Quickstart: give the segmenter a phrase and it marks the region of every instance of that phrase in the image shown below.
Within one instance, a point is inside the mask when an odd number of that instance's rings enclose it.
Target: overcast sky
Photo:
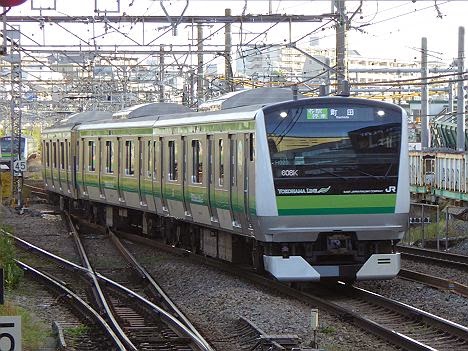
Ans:
[[[349,33],[348,47],[368,57],[402,58],[406,60],[421,60],[419,51],[422,36],[428,37],[428,47],[432,60],[441,60],[448,63],[457,56],[458,44],[458,27],[468,25],[468,1],[379,1],[365,0],[360,11],[356,12],[359,6],[360,1],[346,1],[348,16],[353,16]],[[203,0],[190,0],[185,15],[223,15],[226,7],[232,8],[232,15],[249,14],[267,14],[271,9],[273,13],[288,14],[322,15],[331,12],[331,1],[301,1],[285,0],[281,1],[253,0],[244,1],[236,0],[225,1]],[[94,15],[95,1],[100,10],[120,11],[110,15],[148,15],[165,16],[159,0],[121,0],[119,9],[116,0],[84,0],[78,1],[56,0],[56,11],[41,11],[43,15]],[[260,35],[269,25],[243,25],[241,30],[240,25],[233,25],[233,43],[245,42],[258,43],[286,43],[289,39],[289,27],[284,23]],[[335,33],[332,22],[325,20],[320,23],[293,24],[291,37],[294,41],[308,33],[321,39],[320,44],[325,47],[334,47]],[[38,40],[51,40],[55,37],[58,42],[72,42],[77,39],[56,27],[47,26],[41,31],[36,25],[22,25],[22,31]],[[31,10],[31,3],[35,7],[46,7],[54,4],[54,0],[29,0],[28,2],[11,10],[9,15],[18,15],[39,16],[41,12],[37,10]],[[177,37],[173,37],[171,32],[154,41],[156,45],[168,43],[179,44],[189,43],[190,34],[186,25],[180,25]],[[170,15],[180,15],[186,5],[186,0],[165,0],[163,4]],[[143,42],[141,29],[122,26],[118,29],[139,42]],[[86,30],[70,25],[68,29],[87,41],[94,35],[91,27]],[[120,42],[118,35],[110,33],[99,38],[99,43]],[[209,43],[222,45],[224,39],[224,32],[220,31]],[[153,29],[151,33],[145,33],[145,43],[150,38],[157,38],[164,31]],[[305,38],[300,44],[306,44],[309,38]],[[104,29],[94,28],[98,34]],[[207,29],[206,33],[216,29]]]

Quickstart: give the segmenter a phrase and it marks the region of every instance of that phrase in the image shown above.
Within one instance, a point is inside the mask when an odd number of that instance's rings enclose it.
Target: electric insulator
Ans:
[[[12,7],[20,5],[28,0],[0,0],[0,6],[7,7]]]

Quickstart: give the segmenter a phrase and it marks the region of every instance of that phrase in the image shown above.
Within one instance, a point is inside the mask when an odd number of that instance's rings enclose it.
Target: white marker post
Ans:
[[[313,347],[316,348],[318,347],[316,337],[317,330],[318,328],[318,324],[319,314],[318,309],[311,309],[311,329],[313,332]]]

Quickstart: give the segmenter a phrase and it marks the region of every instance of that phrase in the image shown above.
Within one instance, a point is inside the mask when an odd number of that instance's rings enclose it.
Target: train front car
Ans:
[[[284,281],[315,281],[331,279],[352,281],[356,280],[387,279],[396,276],[400,268],[400,256],[395,251],[395,244],[402,238],[407,227],[409,206],[409,188],[406,113],[397,105],[354,98],[336,97],[306,99],[266,106],[257,116],[257,153],[269,157],[258,157],[256,167],[257,240],[261,241],[263,246],[263,261],[265,269],[278,279]]]

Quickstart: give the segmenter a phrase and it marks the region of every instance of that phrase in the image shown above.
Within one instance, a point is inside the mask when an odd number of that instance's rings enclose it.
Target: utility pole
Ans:
[[[233,91],[233,75],[231,63],[232,62],[231,55],[232,40],[231,33],[231,23],[227,22],[225,26],[225,51],[224,55],[225,61],[225,79],[227,91]],[[231,9],[225,9],[225,16],[231,16]]]
[[[348,19],[346,13],[345,0],[336,0],[335,5],[338,16],[336,24],[336,75],[337,87],[336,91],[339,92],[343,89],[343,81],[348,81],[347,50],[347,35]]]
[[[21,97],[22,93],[21,89],[22,81],[22,74],[20,48],[20,33],[19,29],[7,30],[7,34],[10,40],[10,55],[9,55],[11,67],[11,150],[11,162],[10,166],[11,170],[12,188],[11,187],[12,199],[12,203],[16,200],[16,204],[19,208],[23,206],[22,191],[22,171],[15,171],[14,167],[15,161],[20,161],[22,157],[21,152],[21,119],[22,115],[21,106]]]
[[[428,74],[427,49],[427,38],[423,37],[422,39],[421,56],[421,80],[422,84],[421,93],[421,145],[422,149],[431,147],[431,142],[429,126],[428,105],[428,82],[427,78]]]
[[[160,45],[159,67],[159,85],[158,83],[159,89],[159,101],[160,103],[164,102],[165,98],[164,80],[165,76],[164,71],[164,45]]]
[[[203,88],[203,63],[204,65],[203,55],[202,50],[203,52],[203,30],[202,23],[198,23],[197,26],[197,46],[198,52],[197,56],[198,60],[197,75],[197,106],[198,106],[202,103],[204,95]]]
[[[465,104],[464,93],[463,89],[464,85],[463,75],[464,71],[464,47],[465,31],[464,27],[459,27],[458,44],[458,53],[457,66],[458,70],[457,101],[457,151],[464,152],[465,150],[465,132],[466,128],[465,123]]]

